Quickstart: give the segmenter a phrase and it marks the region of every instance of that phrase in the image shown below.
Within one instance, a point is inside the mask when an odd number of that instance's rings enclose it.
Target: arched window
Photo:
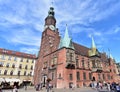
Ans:
[[[7,69],[8,68],[10,64],[8,62],[6,65]]]
[[[15,64],[12,64],[12,68],[15,68]]]
[[[24,76],[26,76],[26,71],[24,71]]]
[[[4,73],[4,75],[7,75],[7,70],[5,70]]]
[[[26,65],[25,68],[26,69],[29,67]]]
[[[10,75],[13,75],[13,69],[10,73]]]

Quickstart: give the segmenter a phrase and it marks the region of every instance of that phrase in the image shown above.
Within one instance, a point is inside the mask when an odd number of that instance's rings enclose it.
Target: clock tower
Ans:
[[[54,14],[54,8],[52,7],[51,6],[49,12],[48,10],[48,15],[45,19],[45,26],[44,27],[45,29],[48,28],[52,30],[56,30],[56,20],[54,16],[55,12]]]
[[[42,55],[46,55],[49,54],[58,49],[59,44],[60,40],[60,38],[58,30],[56,27],[56,20],[54,16],[55,15],[54,10],[53,6],[52,8],[51,6],[48,12],[48,15],[45,19],[44,32],[43,30],[41,42],[41,47]]]
[[[43,69],[45,66],[49,66],[49,64],[50,62],[48,61],[52,60],[52,54],[57,51],[57,50],[59,46],[60,38],[58,28],[56,28],[56,20],[54,16],[55,15],[54,10],[53,6],[52,8],[51,6],[48,12],[48,15],[45,19],[44,31],[42,32],[42,36],[41,41],[40,50],[38,54],[38,62],[36,63],[37,67],[36,65],[34,80],[35,84],[40,83],[40,81],[43,81],[44,85],[45,83],[46,78],[47,78],[49,77],[45,75],[44,76],[42,72],[46,73],[47,72],[49,71],[45,70],[47,71],[43,71]],[[45,60],[48,59],[50,60]]]

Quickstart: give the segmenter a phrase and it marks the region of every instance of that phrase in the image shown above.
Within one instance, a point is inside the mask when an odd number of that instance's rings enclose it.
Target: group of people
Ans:
[[[96,90],[101,89],[103,89],[103,87],[107,89],[109,91],[111,91],[120,92],[120,83],[111,82],[113,83],[107,82],[108,83],[96,82],[95,81],[93,82],[89,85],[93,88],[98,89]]]
[[[43,86],[44,87],[48,90],[51,90],[53,88],[51,83],[46,83],[46,85],[45,85],[41,83],[36,85],[35,86],[36,91],[42,90]]]

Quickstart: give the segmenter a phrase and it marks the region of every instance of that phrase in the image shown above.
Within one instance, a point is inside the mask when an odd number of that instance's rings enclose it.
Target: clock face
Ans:
[[[52,25],[51,25],[48,27],[52,30],[55,30],[55,27]]]

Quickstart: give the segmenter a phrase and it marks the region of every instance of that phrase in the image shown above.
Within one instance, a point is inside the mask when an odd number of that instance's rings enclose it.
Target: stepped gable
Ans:
[[[78,54],[85,56],[89,56],[88,55],[89,48],[86,47],[81,45],[74,42],[73,41],[73,45],[75,49],[75,53]]]

